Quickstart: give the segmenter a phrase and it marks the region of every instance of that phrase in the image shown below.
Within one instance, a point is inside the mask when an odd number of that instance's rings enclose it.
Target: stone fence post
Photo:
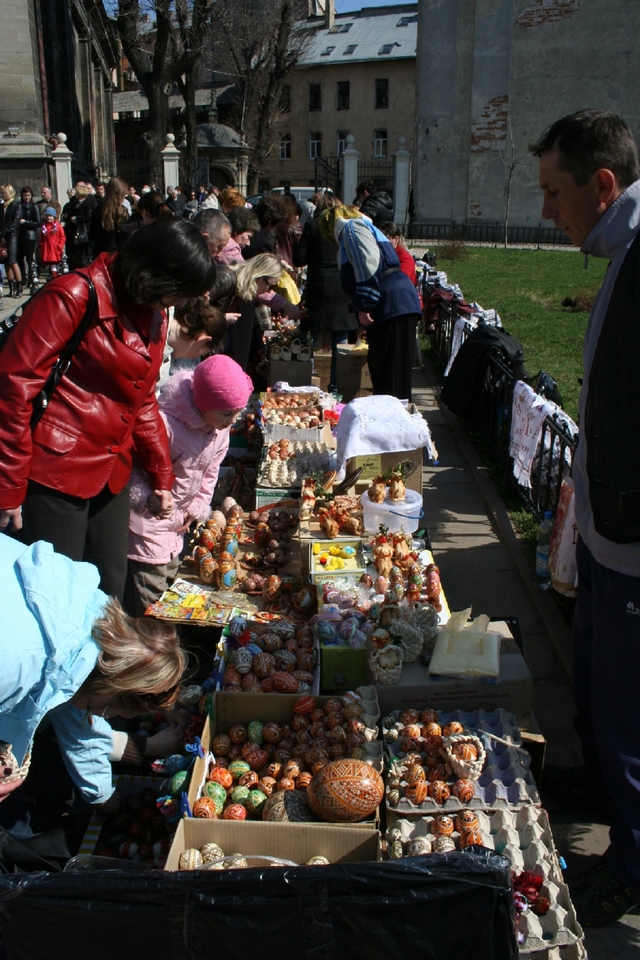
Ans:
[[[175,136],[169,132],[166,136],[166,146],[161,152],[163,164],[164,186],[164,192],[166,196],[168,186],[177,186],[180,182],[179,170],[180,152],[175,146]]]
[[[59,133],[55,136],[58,141],[58,145],[52,152],[52,157],[54,161],[54,195],[63,207],[68,199],[68,191],[73,186],[72,179],[72,151],[66,146],[67,136],[63,133]]]
[[[395,221],[405,233],[409,221],[408,210],[410,183],[410,170],[411,156],[409,151],[404,148],[405,136],[399,136],[398,141],[398,149],[394,156],[394,190],[393,197],[394,201]]]
[[[352,134],[348,134],[346,138],[346,146],[342,154],[343,168],[342,188],[343,196],[341,198],[346,205],[351,205],[356,194],[356,188],[358,184],[358,162],[360,154],[354,147],[354,138]]]

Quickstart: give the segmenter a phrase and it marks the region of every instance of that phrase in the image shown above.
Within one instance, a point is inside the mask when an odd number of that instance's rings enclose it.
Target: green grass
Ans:
[[[592,300],[602,281],[608,261],[589,258],[588,269],[584,270],[584,256],[576,251],[553,251],[465,247],[465,259],[447,260],[438,255],[438,269],[445,270],[451,283],[458,283],[467,302],[477,301],[484,309],[494,308],[498,311],[505,329],[523,344],[526,370],[532,376],[542,369],[557,380],[564,401],[563,406],[572,418],[576,419],[579,388],[578,378],[582,376],[582,344],[588,316],[588,311],[571,312],[560,306],[565,298],[571,298],[583,304]]]

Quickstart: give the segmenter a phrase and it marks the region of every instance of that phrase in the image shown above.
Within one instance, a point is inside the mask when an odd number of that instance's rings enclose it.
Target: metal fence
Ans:
[[[502,466],[505,478],[512,487],[525,507],[540,520],[546,510],[556,511],[562,478],[570,472],[577,441],[562,420],[547,416],[543,422],[540,439],[531,472],[531,489],[517,483],[513,475],[513,461],[509,454],[514,386],[517,379],[501,348],[491,348],[488,353],[483,378],[480,404],[477,413],[476,422],[491,453],[493,459]],[[438,313],[433,329],[425,330],[438,357],[446,365],[451,357],[454,326],[459,318],[455,303],[441,300],[438,307]],[[424,286],[425,300],[435,289],[426,282]],[[470,324],[464,324],[463,341],[473,328]]]
[[[504,223],[496,222],[484,223],[462,222],[452,220],[447,222],[437,221],[413,221],[410,225],[408,233],[410,239],[443,242],[454,241],[500,245],[504,244],[505,230]],[[544,245],[560,245],[571,246],[571,241],[562,230],[544,226],[540,223],[536,226],[509,226],[507,233],[507,243],[514,245],[523,244],[539,246]]]

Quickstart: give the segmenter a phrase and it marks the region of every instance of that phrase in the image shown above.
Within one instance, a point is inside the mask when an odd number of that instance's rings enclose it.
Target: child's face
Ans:
[[[236,409],[218,410],[211,410],[202,412],[202,416],[207,423],[215,429],[220,430],[231,426],[237,418],[244,408],[234,408]]]
[[[45,223],[50,224],[54,223],[56,218],[51,215],[45,215],[44,219]]]

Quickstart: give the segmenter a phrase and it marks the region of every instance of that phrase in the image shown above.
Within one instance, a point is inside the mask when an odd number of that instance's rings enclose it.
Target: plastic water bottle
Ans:
[[[553,523],[553,515],[552,511],[545,511],[544,518],[538,527],[537,536],[536,561],[536,575],[542,580],[549,580],[550,576],[549,561],[549,547]]]

